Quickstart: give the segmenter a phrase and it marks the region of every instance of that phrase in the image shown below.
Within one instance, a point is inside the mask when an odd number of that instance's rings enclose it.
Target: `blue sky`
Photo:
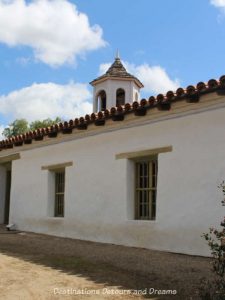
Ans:
[[[218,78],[225,73],[225,0],[190,0],[186,1],[174,0],[141,0],[137,1],[125,0],[54,0],[50,1],[46,0],[29,1],[21,0],[0,0],[0,131],[12,121],[17,118],[25,118],[30,121],[49,117],[62,116],[65,120],[91,112],[92,90],[88,83],[106,69],[113,62],[116,50],[119,48],[121,58],[129,71],[138,77],[145,85],[141,96],[147,97],[170,89],[174,90],[179,86],[185,87],[190,84],[195,84],[200,81],[206,81],[212,78]]]

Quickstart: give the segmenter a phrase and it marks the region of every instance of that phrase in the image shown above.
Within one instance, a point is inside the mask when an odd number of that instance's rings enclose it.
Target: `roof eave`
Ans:
[[[118,77],[104,77],[102,78],[96,79],[90,82],[89,84],[93,86],[97,86],[96,85],[107,80],[117,80],[130,81],[134,81],[139,88],[143,88],[144,86],[138,79],[134,78]]]

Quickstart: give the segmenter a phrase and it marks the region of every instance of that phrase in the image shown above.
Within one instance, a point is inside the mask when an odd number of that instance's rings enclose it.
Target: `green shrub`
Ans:
[[[200,291],[200,295],[201,299],[208,300],[225,300],[225,216],[220,225],[221,226],[220,230],[214,228],[210,228],[208,233],[204,233],[203,236],[207,242],[210,248],[213,259],[212,264],[212,280],[208,281],[204,280],[201,284]],[[225,184],[223,181],[219,187],[223,192],[224,198],[221,202],[223,207],[225,204]]]

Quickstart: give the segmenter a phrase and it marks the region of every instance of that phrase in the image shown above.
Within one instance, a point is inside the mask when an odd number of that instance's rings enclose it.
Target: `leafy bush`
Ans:
[[[201,299],[208,300],[225,300],[225,216],[224,219],[220,224],[222,228],[219,230],[212,228],[209,229],[209,233],[204,233],[203,236],[207,242],[210,248],[213,258],[212,265],[213,279],[210,281],[203,280],[200,290],[200,295]],[[223,192],[224,198],[221,202],[223,207],[225,204],[225,182],[222,182],[219,186]]]

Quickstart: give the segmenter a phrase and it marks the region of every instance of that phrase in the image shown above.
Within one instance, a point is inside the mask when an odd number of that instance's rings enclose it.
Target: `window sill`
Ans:
[[[47,220],[60,221],[64,220],[66,218],[64,217],[46,217]]]
[[[134,219],[131,219],[126,221],[130,223],[141,224],[151,224],[149,223],[153,224],[155,224],[158,222],[155,220],[142,220],[136,219],[138,220]]]

